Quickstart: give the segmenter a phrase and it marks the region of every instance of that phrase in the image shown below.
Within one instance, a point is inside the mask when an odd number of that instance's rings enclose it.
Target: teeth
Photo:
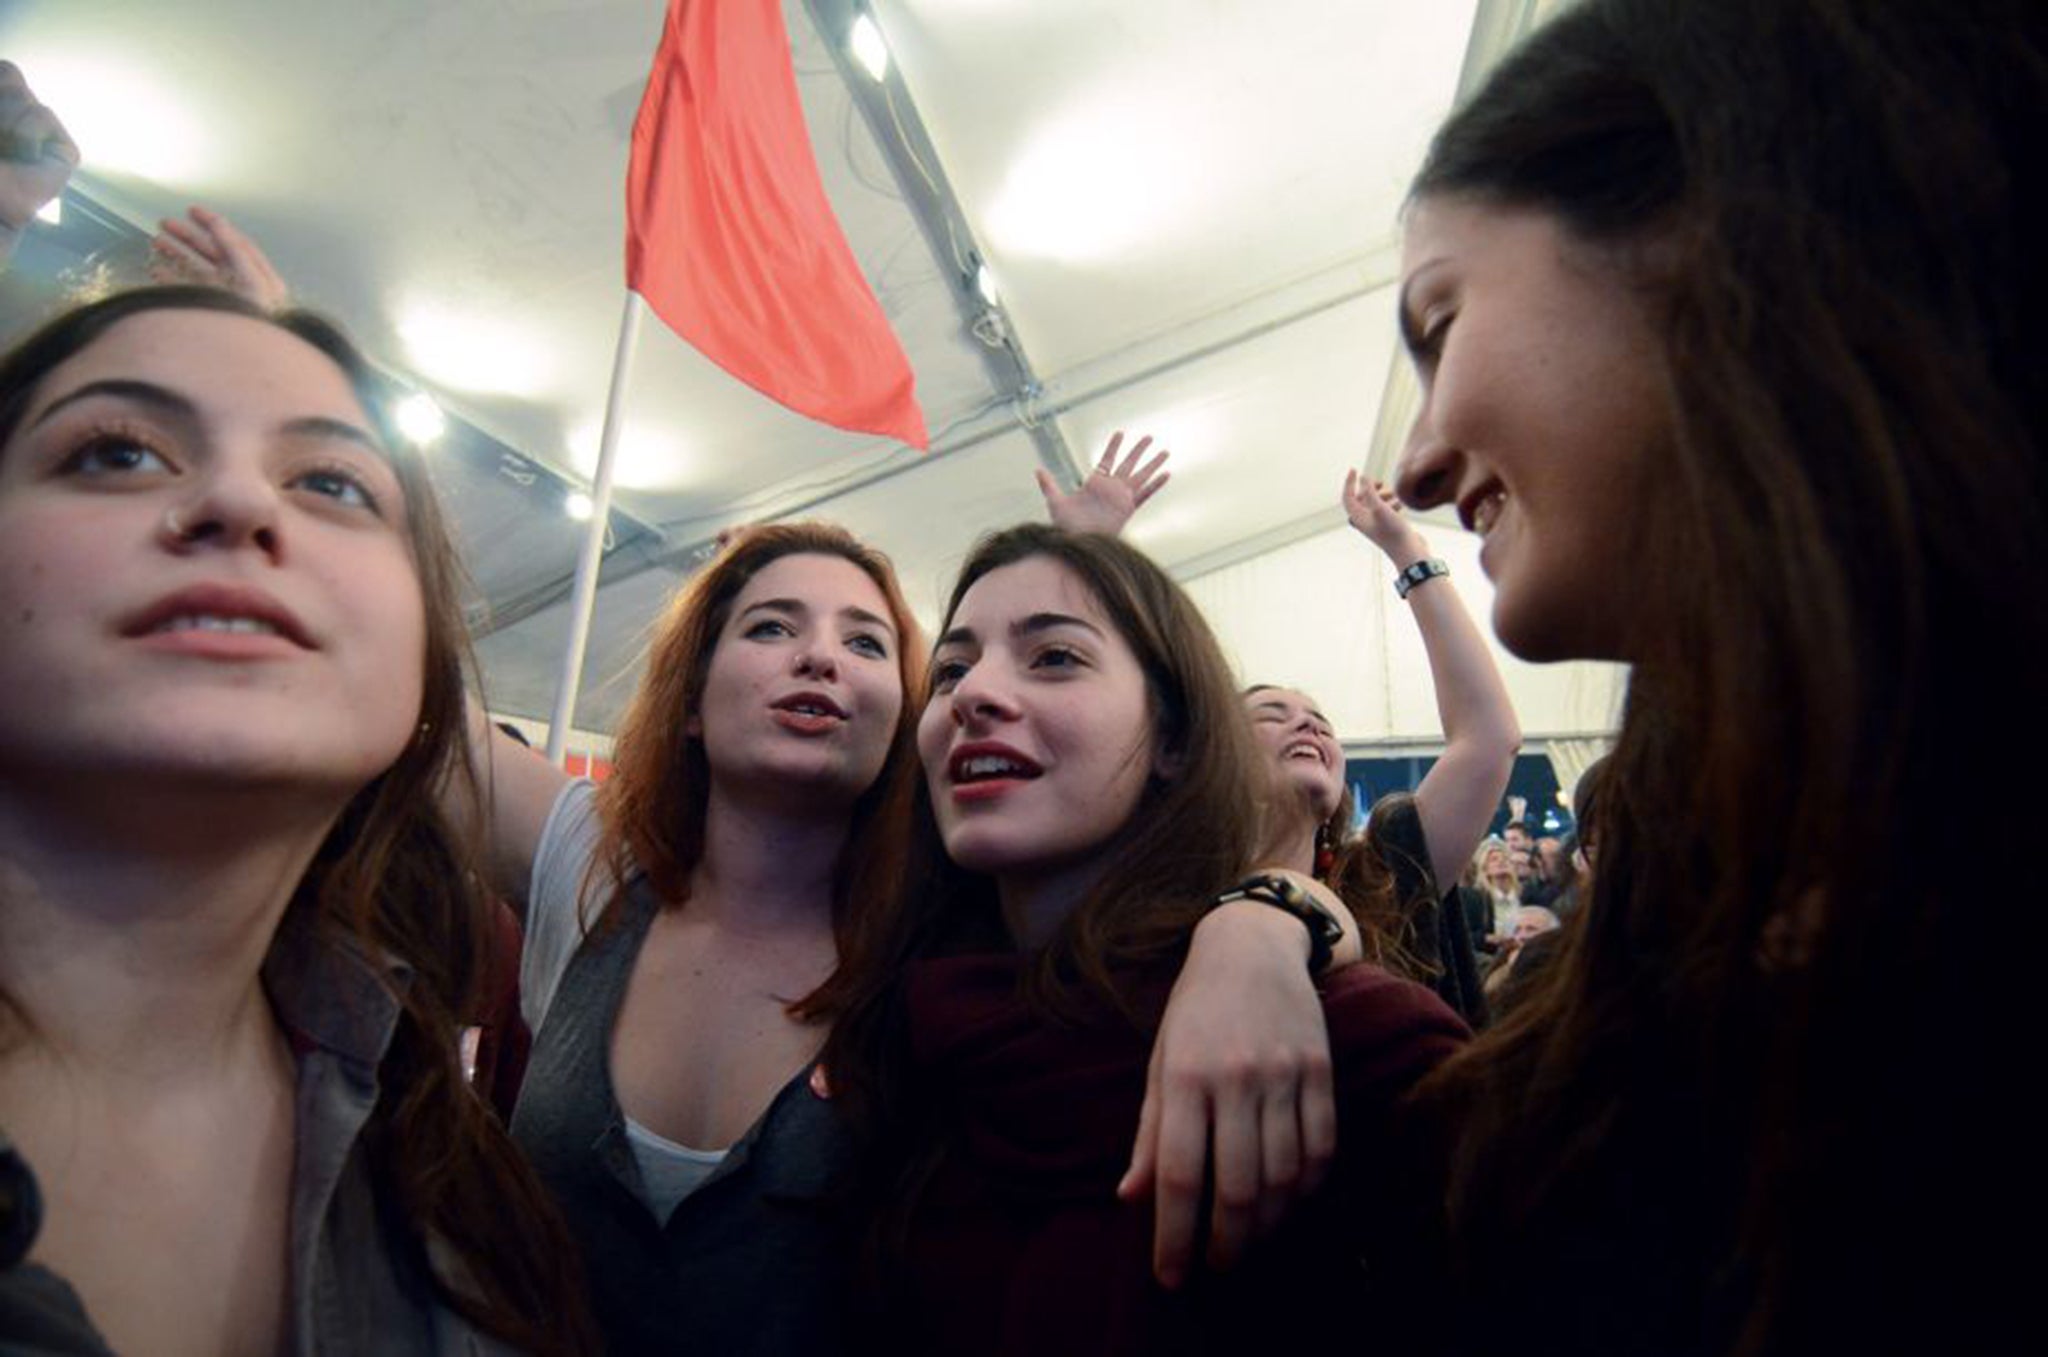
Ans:
[[[277,627],[266,620],[248,617],[228,617],[202,614],[173,617],[157,627],[156,631],[166,633],[197,631],[231,634],[266,635],[281,635]]]
[[[1298,743],[1288,746],[1283,752],[1283,759],[1311,758],[1319,763],[1323,761],[1322,751],[1316,746],[1304,743]]]
[[[1488,534],[1497,520],[1507,498],[1505,492],[1497,492],[1482,500],[1473,510],[1473,530],[1482,537]]]
[[[1008,773],[1023,775],[1029,771],[1015,762],[998,757],[978,757],[964,761],[959,772],[962,777],[975,779],[998,776]]]

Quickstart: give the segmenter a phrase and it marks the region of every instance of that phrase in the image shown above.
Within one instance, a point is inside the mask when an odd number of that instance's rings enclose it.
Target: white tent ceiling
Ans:
[[[897,65],[882,89],[840,57],[846,0],[787,0],[785,9],[815,151],[847,236],[906,346],[935,438],[930,456],[809,423],[759,398],[650,321],[633,374],[616,522],[577,725],[605,729],[628,692],[645,623],[723,525],[793,512],[836,519],[895,555],[914,603],[927,615],[974,537],[1041,511],[1031,472],[1047,458],[1089,461],[1111,430],[1151,431],[1174,450],[1175,483],[1134,525],[1133,538],[1188,581],[1249,669],[1313,682],[1349,741],[1429,739],[1427,676],[1373,552],[1342,529],[1334,498],[1346,464],[1385,464],[1405,422],[1392,321],[1396,223],[1404,185],[1458,87],[1552,5],[1523,0],[872,0]],[[545,716],[551,697],[579,528],[561,512],[563,490],[588,478],[622,300],[623,180],[628,131],[662,20],[663,0],[0,0],[0,45],[82,143],[81,195],[129,226],[205,202],[261,240],[305,302],[339,316],[383,363],[430,390],[471,429],[441,449],[438,469],[484,600],[480,648],[494,708]],[[1611,724],[1617,674],[1593,667],[1541,674],[1510,662],[1510,681],[1531,734],[1578,734]],[[57,229],[26,246],[0,295],[0,325],[17,326],[89,249]],[[967,323],[973,259],[987,260],[1035,392],[1007,386]],[[952,229],[919,222],[928,197],[891,168],[899,128],[911,139],[910,174],[949,183],[960,215]],[[1475,608],[1490,596],[1462,547],[1445,539]]]

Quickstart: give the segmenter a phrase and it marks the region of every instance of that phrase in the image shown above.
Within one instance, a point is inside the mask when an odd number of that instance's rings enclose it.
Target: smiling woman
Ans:
[[[452,555],[425,479],[384,427],[369,371],[337,331],[307,316],[276,317],[213,289],[161,288],[122,295],[61,317],[0,362],[0,1048],[0,1124],[41,1176],[46,1218],[27,1267],[1,1281],[10,1342],[25,1310],[70,1347],[175,1353],[577,1351],[586,1346],[560,1228],[531,1174],[459,1074],[453,1021],[467,1009],[485,934],[463,844],[432,809],[431,787],[464,768],[463,655]]]
[[[1153,1282],[1148,1216],[1115,1190],[1145,1094],[1152,1041],[1175,969],[1211,902],[1267,891],[1285,906],[1291,879],[1244,876],[1260,863],[1262,764],[1216,640],[1190,599],[1159,567],[1115,539],[1023,526],[983,540],[954,589],[917,735],[925,773],[891,964],[875,971],[826,1048],[868,1156],[859,1183],[876,1211],[869,1234],[874,1320],[891,1351],[1061,1353],[1300,1351],[1325,1329],[1326,1315],[1300,1298],[1351,1295],[1362,1255],[1398,1245],[1377,1231],[1378,1169],[1396,1100],[1464,1037],[1464,1025],[1427,990],[1366,965],[1333,976],[1324,993],[1341,1138],[1332,1173],[1234,1272],[1201,1268],[1173,1293]],[[1270,1176],[1292,1180],[1305,1137],[1267,1143]],[[1246,1188],[1219,1181],[1216,1210],[1227,1211]],[[1219,1121],[1219,1147],[1242,1132]]]

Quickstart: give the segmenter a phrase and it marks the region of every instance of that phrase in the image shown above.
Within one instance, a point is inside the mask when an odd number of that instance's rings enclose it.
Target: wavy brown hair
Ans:
[[[475,847],[442,818],[433,792],[445,779],[470,777],[464,705],[468,652],[460,605],[461,572],[425,468],[388,418],[382,382],[337,328],[308,312],[271,313],[222,289],[180,286],[136,289],[61,314],[0,361],[0,446],[5,446],[47,373],[133,315],[168,310],[220,312],[263,321],[319,350],[344,371],[383,445],[406,497],[409,546],[424,602],[426,647],[418,733],[394,764],[353,796],[322,843],[288,907],[333,941],[373,958],[391,957],[410,971],[409,981],[392,987],[402,1011],[378,1073],[380,1092],[364,1138],[372,1175],[417,1265],[449,1305],[497,1337],[539,1354],[594,1352],[574,1248],[547,1194],[488,1106],[466,1081],[459,1066],[457,1027],[473,1010],[493,937],[487,903],[477,887]],[[429,1240],[453,1256],[454,1272],[428,1261]]]
[[[687,902],[691,875],[703,857],[711,777],[702,741],[687,732],[687,719],[701,703],[713,653],[739,594],[760,571],[785,556],[808,554],[841,558],[861,570],[882,591],[896,635],[897,666],[905,697],[882,770],[853,808],[842,859],[834,875],[833,921],[840,965],[820,987],[789,1006],[793,1017],[828,1020],[844,1007],[861,971],[889,931],[898,888],[913,785],[917,780],[915,695],[923,691],[925,659],[920,631],[887,557],[833,524],[799,523],[748,527],[672,600],[654,628],[645,675],[615,733],[613,772],[597,793],[605,834],[592,884],[615,901],[624,882],[641,873],[659,898],[672,907]]]
[[[1033,558],[1052,559],[1078,577],[1132,651],[1144,675],[1153,739],[1173,774],[1150,776],[1129,819],[1105,849],[1110,863],[1023,973],[1024,997],[1056,1022],[1107,1009],[1146,1029],[1158,1019],[1137,987],[1157,978],[1160,965],[1179,959],[1215,895],[1235,883],[1254,864],[1260,844],[1266,761],[1256,745],[1222,651],[1197,607],[1158,565],[1115,538],[1026,524],[984,538],[964,566],[946,609],[948,625],[972,585],[995,570]],[[886,1291],[925,1183],[947,1150],[910,1063],[901,985],[905,964],[918,956],[1015,946],[1003,921],[993,878],[961,868],[947,857],[925,782],[920,778],[904,887],[906,901],[888,942],[826,1044],[821,1062],[831,1071],[835,1098],[854,1130],[864,1164],[852,1191],[856,1215],[869,1222],[864,1260],[871,1281]]]
[[[1425,1103],[1446,1115],[1448,1237],[1464,1303],[1528,1260],[1573,1259],[1571,1275],[1535,1268],[1543,1294],[1489,1333],[1547,1350],[1560,1299],[1627,1292],[1703,1352],[1974,1350],[1993,1341],[2025,1287],[1996,1254],[2031,1228],[2007,1177],[2041,1129],[2010,1092],[2032,1022],[2011,982],[1990,974],[1978,909],[2000,897],[1985,848],[2026,833],[2034,813],[2003,774],[2047,767],[2048,618],[2035,585],[2047,536],[2038,396],[2044,219],[2032,163],[2048,104],[2040,6],[1918,0],[1588,0],[1531,38],[1439,132],[1413,192],[1552,215],[1583,258],[1635,285],[1661,334],[1673,416],[1628,567],[1655,606],[1625,646],[1636,666],[1620,736],[1600,788],[1599,863],[1588,905],[1537,996],[1427,1083]]]

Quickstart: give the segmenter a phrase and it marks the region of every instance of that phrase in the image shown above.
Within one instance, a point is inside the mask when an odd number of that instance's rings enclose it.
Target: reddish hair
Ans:
[[[834,878],[833,920],[840,965],[825,983],[790,1006],[791,1014],[806,1021],[833,1017],[843,1008],[860,961],[875,951],[894,911],[913,790],[918,776],[915,696],[923,691],[925,654],[922,636],[887,557],[835,525],[814,522],[751,528],[734,538],[703,572],[674,596],[655,628],[645,675],[616,732],[612,775],[597,791],[605,837],[595,863],[614,895],[631,876],[642,875],[666,906],[678,906],[688,900],[691,876],[703,857],[711,775],[701,739],[687,733],[687,719],[701,704],[712,656],[737,596],[760,571],[786,556],[809,554],[843,559],[862,571],[880,589],[897,636],[897,663],[904,699],[882,770],[854,805],[848,835]]]

